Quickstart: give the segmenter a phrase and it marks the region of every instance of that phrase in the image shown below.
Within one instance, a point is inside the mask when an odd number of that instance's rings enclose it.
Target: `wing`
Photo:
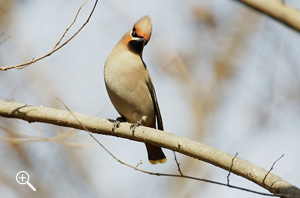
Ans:
[[[164,130],[162,119],[162,118],[159,107],[157,99],[155,90],[153,85],[152,80],[148,72],[148,79],[146,83],[147,83],[147,86],[149,90],[152,100],[154,108],[155,115],[157,124],[159,130]]]

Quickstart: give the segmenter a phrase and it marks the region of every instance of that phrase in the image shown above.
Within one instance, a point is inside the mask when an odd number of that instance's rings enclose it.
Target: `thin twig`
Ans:
[[[58,98],[56,99],[59,100],[71,114],[78,122],[81,126],[82,126],[83,130],[87,131],[90,136],[101,146],[104,150],[116,160],[120,163],[128,166],[132,168],[137,169],[137,167],[134,167],[120,160],[116,157],[101,143],[100,142],[99,140],[95,138],[92,134],[82,123],[73,113],[63,101]]]
[[[142,160],[140,160],[140,162],[134,167],[136,168],[140,165],[142,164]]]
[[[54,51],[56,48],[60,43],[66,34],[69,30],[75,23],[80,12],[82,8],[87,2],[89,0],[86,0],[80,7],[78,10],[76,15],[73,21],[70,26],[66,29],[64,33],[61,37],[60,39],[56,44],[53,49]]]
[[[230,167],[229,172],[227,176],[227,185],[231,185],[229,184],[230,180],[229,180],[232,169],[235,157],[236,158],[238,154],[239,153],[236,153],[232,160],[231,166]]]
[[[50,52],[46,54],[45,55],[31,61],[24,63],[16,65],[3,67],[0,67],[0,70],[5,71],[9,69],[18,68],[20,67],[22,69],[34,63],[51,55],[55,52],[62,48],[64,46],[76,36],[83,28],[89,21],[93,13],[98,2],[98,0],[95,0],[95,3],[89,16],[83,25],[67,40],[62,44],[60,46],[56,46],[56,48]]]
[[[175,151],[173,151],[175,161],[179,172],[182,177],[183,175],[183,174],[180,167],[180,163],[178,162]]]
[[[115,156],[106,148],[105,148],[103,144],[102,144],[89,132],[90,134],[104,150],[116,160],[123,165],[124,165],[133,169],[150,175],[163,176],[170,177],[174,177],[190,179],[198,181],[201,181],[228,187],[245,191],[266,196],[277,197],[284,197],[284,195],[280,194],[276,194],[264,193],[256,191],[249,189],[244,188],[232,185],[228,185],[224,183],[214,181],[206,179],[199,178],[185,175],[168,174],[162,173],[157,173],[144,170],[137,168],[137,166],[135,167],[122,161]]]
[[[265,181],[270,172],[273,170],[275,164],[283,157],[284,157],[284,154],[280,156],[273,164],[270,169],[265,176],[263,180],[263,184],[265,184]]]

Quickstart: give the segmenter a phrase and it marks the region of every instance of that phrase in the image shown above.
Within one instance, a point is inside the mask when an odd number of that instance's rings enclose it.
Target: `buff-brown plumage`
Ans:
[[[108,57],[105,64],[104,71],[104,77],[107,91],[111,101],[118,113],[130,123],[134,124],[144,118],[146,118],[142,125],[154,128],[158,127],[158,129],[163,130],[163,125],[154,87],[148,70],[142,59],[142,54],[144,46],[149,42],[152,31],[152,22],[149,16],[145,16],[135,23],[133,29],[127,32],[116,45]],[[147,147],[149,161],[153,164],[166,162],[166,158],[161,148],[146,143],[146,149]]]

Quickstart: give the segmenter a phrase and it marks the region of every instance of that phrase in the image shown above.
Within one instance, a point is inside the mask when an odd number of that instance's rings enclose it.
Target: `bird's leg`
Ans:
[[[116,129],[120,127],[120,123],[122,122],[126,122],[126,121],[125,117],[121,116],[122,117],[118,117],[114,123],[113,125],[112,132],[116,133]]]
[[[141,119],[134,124],[131,125],[130,128],[132,130],[132,134],[134,137],[135,128],[140,126],[146,121],[147,117],[148,116],[142,116]]]

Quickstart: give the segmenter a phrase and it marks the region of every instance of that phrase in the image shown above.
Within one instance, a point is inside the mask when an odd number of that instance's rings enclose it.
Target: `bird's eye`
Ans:
[[[136,34],[136,29],[134,27],[132,30],[131,36],[134,37],[138,37],[137,32]]]

